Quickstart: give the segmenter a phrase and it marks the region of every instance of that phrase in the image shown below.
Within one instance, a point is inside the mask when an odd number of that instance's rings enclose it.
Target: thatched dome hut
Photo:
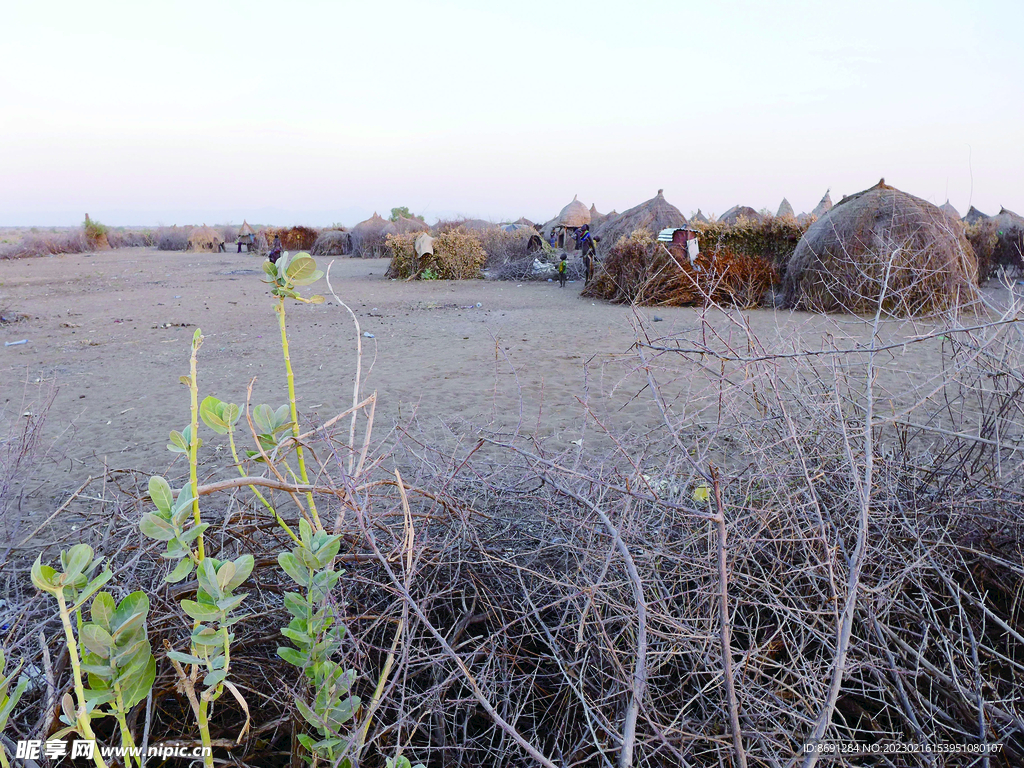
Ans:
[[[319,234],[310,250],[311,254],[315,256],[327,256],[350,255],[352,251],[352,240],[351,233],[345,228],[324,230]]]
[[[878,185],[844,199],[812,225],[802,237],[789,261],[783,284],[784,303],[787,307],[824,312],[874,312],[882,298],[884,312],[897,315],[915,315],[958,307],[975,300],[977,267],[973,252],[963,233],[950,227],[944,213],[931,203],[888,186],[881,180]]]
[[[414,218],[408,218],[400,215],[393,223],[399,234],[407,234],[417,232],[429,232],[430,228],[424,221]]]
[[[795,219],[796,215],[794,209],[787,199],[784,197],[780,205],[776,214],[776,218],[790,218]]]
[[[759,223],[763,221],[763,216],[751,207],[737,205],[725,212],[718,220],[720,223],[732,225],[737,223],[742,219],[755,223]]]
[[[961,216],[954,206],[953,207],[947,198],[945,203],[938,208],[951,219],[959,223],[961,220]]]
[[[394,224],[381,217],[375,212],[371,218],[357,224],[351,231],[352,255],[356,257],[371,258],[380,258],[385,256],[387,252],[385,240],[388,234],[397,234],[398,230]]]
[[[646,230],[653,236],[665,228],[678,228],[687,226],[687,219],[679,210],[665,199],[663,190],[659,189],[655,197],[615,216],[610,215],[593,233],[599,249],[603,254],[613,247],[619,238],[640,230]]]
[[[986,279],[994,273],[998,267],[1009,267],[1024,270],[1024,217],[1002,207],[999,213],[981,221],[977,228],[972,232],[971,241],[977,254],[981,279]]]
[[[968,212],[963,219],[966,224],[971,225],[975,224],[985,219],[989,218],[988,216],[977,209],[973,205],[971,205]]]
[[[562,209],[558,217],[558,225],[564,228],[573,229],[591,223],[591,216],[588,208],[574,196],[574,199]]]
[[[203,226],[192,229],[188,236],[187,250],[198,252],[217,252],[222,250],[225,241],[220,232],[213,228],[203,225]]]
[[[244,243],[251,243],[256,234],[254,229],[248,224],[246,220],[243,220],[243,224],[239,230],[237,236],[238,241]]]
[[[689,222],[692,223],[709,223],[709,221],[706,216],[705,217],[699,208],[696,213]]]
[[[499,225],[493,222],[481,219],[468,219],[458,224],[467,231],[480,232],[484,232],[489,230],[498,229]]]
[[[822,218],[827,213],[834,207],[830,197],[830,190],[827,190],[825,194],[819,202],[817,206],[813,209],[810,215],[818,219]]]

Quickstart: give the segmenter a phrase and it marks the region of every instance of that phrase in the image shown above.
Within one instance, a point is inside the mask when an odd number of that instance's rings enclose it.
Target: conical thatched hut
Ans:
[[[320,233],[310,250],[311,254],[315,256],[350,255],[353,251],[351,233],[345,228],[325,230]]]
[[[980,279],[985,280],[992,276],[999,267],[1006,267],[1024,270],[1024,218],[1003,207],[997,215],[983,219],[971,232],[970,240],[977,255]]]
[[[951,219],[959,223],[961,221],[961,217],[958,211],[951,204],[947,198],[945,203],[938,208]]]
[[[572,229],[591,223],[591,219],[590,212],[585,205],[574,196],[574,199],[561,210],[558,218],[558,222],[561,227]]]
[[[718,219],[721,223],[730,225],[738,223],[742,218],[753,223],[758,223],[763,221],[762,215],[752,208],[747,206],[741,206],[737,205],[727,211]]]
[[[884,312],[897,315],[916,315],[963,306],[976,298],[977,262],[963,233],[950,227],[945,214],[931,203],[888,186],[881,180],[878,185],[844,199],[810,227],[799,242],[789,262],[783,284],[784,303],[787,307],[814,311],[863,313],[875,311],[881,298]]]
[[[388,234],[397,234],[398,230],[394,224],[381,217],[375,212],[371,218],[357,224],[351,231],[352,255],[356,257],[369,258],[380,258],[387,255],[386,238]]]
[[[817,206],[813,209],[810,215],[818,219],[819,219],[827,213],[834,207],[830,197],[830,190],[827,190],[825,194],[819,202]]]
[[[971,225],[975,224],[985,219],[989,218],[988,216],[977,209],[972,205],[963,220],[966,224]]]
[[[645,230],[655,237],[662,229],[683,227],[687,226],[687,219],[679,210],[665,199],[663,190],[659,189],[655,197],[616,216],[610,216],[593,233],[596,240],[598,249],[601,253],[605,253],[613,247],[620,237],[626,236],[637,230]]]
[[[535,223],[524,217],[521,218],[512,223],[522,225],[526,225],[536,229],[537,225]]]
[[[776,218],[796,218],[795,212],[792,206],[786,198],[784,197],[780,205],[776,214]]]
[[[187,250],[198,252],[216,252],[223,250],[225,241],[221,234],[216,229],[203,225],[203,226],[192,229],[188,236],[188,241]]]
[[[709,223],[709,221],[706,216],[705,217],[699,208],[695,215],[691,218],[690,223]]]
[[[593,204],[589,210],[590,220],[590,227],[592,231],[601,225],[608,218],[608,214],[602,214],[596,209],[596,205]]]
[[[408,218],[400,215],[393,223],[399,234],[407,234],[415,232],[429,232],[430,228],[424,221],[414,218]]]

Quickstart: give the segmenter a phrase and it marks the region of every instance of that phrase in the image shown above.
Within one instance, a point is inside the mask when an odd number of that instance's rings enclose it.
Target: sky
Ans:
[[[548,220],[575,196],[603,211],[628,209],[664,189],[666,198],[684,212],[720,213],[737,204],[775,211],[784,195],[798,212],[811,210],[828,189],[833,200],[876,184],[879,179],[941,205],[947,198],[964,214],[971,203],[990,215],[1002,206],[1024,213],[1024,7],[1022,0],[746,1],[560,2],[553,0],[358,3],[314,0],[174,3],[5,0],[0,51],[0,226],[72,225],[86,214],[111,226],[191,223],[350,224],[402,205],[432,221],[440,217]]]

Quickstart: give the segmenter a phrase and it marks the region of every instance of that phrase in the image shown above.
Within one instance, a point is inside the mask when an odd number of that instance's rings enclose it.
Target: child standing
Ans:
[[[560,287],[565,287],[567,278],[567,267],[566,254],[563,253],[557,268]]]

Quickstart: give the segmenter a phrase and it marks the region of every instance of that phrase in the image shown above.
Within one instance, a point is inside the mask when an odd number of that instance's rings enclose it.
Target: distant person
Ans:
[[[556,234],[554,229],[552,229],[549,238],[549,243],[552,248],[556,247],[557,243],[557,239]]]
[[[272,247],[268,255],[269,260],[275,265],[282,254],[282,245],[279,234],[275,236]]]
[[[584,225],[583,232],[580,241],[585,270],[585,285],[588,285],[593,275],[593,267],[596,254],[596,248],[595,241],[590,231],[588,225]]]
[[[565,287],[567,279],[567,267],[566,254],[563,252],[557,268],[559,283],[560,287]]]

